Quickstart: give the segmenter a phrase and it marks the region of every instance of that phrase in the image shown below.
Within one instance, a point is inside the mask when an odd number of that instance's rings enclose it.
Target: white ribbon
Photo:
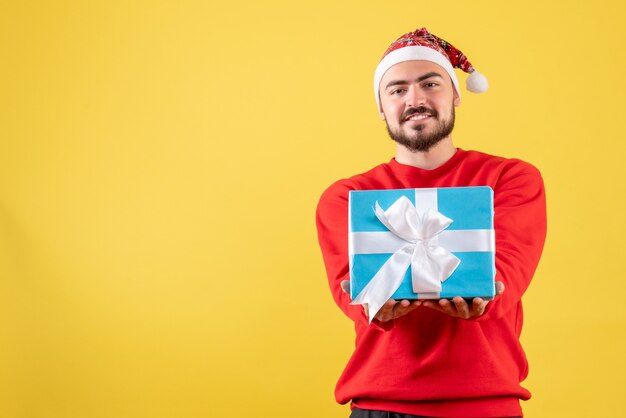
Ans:
[[[414,293],[440,293],[442,288],[441,283],[447,279],[460,264],[460,260],[449,251],[438,244],[438,237],[453,221],[437,211],[431,208],[420,214],[407,197],[402,196],[384,212],[376,201],[375,208],[376,216],[394,236],[391,240],[395,242],[395,251],[364,288],[353,300],[353,304],[368,304],[370,322],[383,305],[400,286],[407,269],[411,265],[412,284]],[[376,237],[382,233],[359,233],[366,241],[360,245],[366,247],[377,246]],[[371,245],[367,245],[368,238]]]

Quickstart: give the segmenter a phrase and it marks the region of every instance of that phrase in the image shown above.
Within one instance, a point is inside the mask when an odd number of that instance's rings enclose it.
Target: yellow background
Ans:
[[[319,0],[315,2],[111,1],[2,2],[0,18],[0,418],[261,417],[348,417],[348,408],[334,403],[333,388],[353,346],[353,328],[331,301],[314,230],[314,211],[319,195],[334,180],[364,171],[393,157],[394,147],[376,113],[371,84],[376,63],[391,40],[422,25],[458,46],[489,79],[491,88],[485,95],[464,94],[454,135],[456,146],[527,160],[542,170],[548,193],[549,235],[541,265],[525,298],[526,320],[522,339],[532,368],[525,384],[535,396],[523,405],[527,417],[623,417],[626,338],[624,255],[624,124],[626,9],[623,1],[545,1],[392,2]]]

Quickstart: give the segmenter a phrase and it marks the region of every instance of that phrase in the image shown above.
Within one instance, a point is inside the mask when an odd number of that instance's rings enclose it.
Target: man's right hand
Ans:
[[[412,311],[421,305],[422,301],[417,300],[413,301],[405,300],[398,301],[390,298],[381,308],[375,316],[374,319],[384,322],[401,317]],[[341,282],[341,288],[345,293],[350,294],[350,283],[348,279]],[[366,314],[367,315],[368,311],[367,304],[362,304]]]

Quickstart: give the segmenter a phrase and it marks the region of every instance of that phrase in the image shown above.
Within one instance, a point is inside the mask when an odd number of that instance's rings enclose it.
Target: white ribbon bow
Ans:
[[[447,279],[460,264],[460,260],[449,251],[438,245],[438,235],[450,225],[453,221],[437,211],[429,208],[425,213],[420,214],[407,197],[403,195],[384,212],[376,201],[375,205],[375,213],[378,219],[394,234],[406,242],[385,263],[366,286],[353,300],[351,304],[360,304],[367,303],[370,322],[384,304],[395,292],[399,288],[409,266],[411,266],[412,284],[414,293],[440,293],[442,288],[441,283]]]

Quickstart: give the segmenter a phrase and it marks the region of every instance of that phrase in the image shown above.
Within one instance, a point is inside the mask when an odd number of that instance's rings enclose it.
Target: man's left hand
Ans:
[[[452,316],[467,319],[482,316],[489,302],[481,298],[473,298],[470,305],[461,296],[455,296],[452,301],[445,299],[441,299],[437,301],[423,301],[422,306],[430,308]],[[501,282],[496,282],[496,296],[501,295],[504,291],[504,284]]]

